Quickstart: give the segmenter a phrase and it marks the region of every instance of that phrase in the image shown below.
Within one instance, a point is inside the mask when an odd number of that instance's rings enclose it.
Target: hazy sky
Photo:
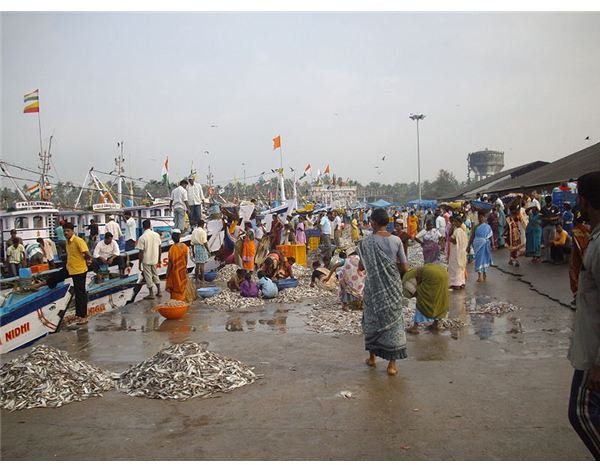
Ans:
[[[279,165],[279,151],[272,151],[272,137],[282,135],[284,164],[301,170],[307,162],[322,169],[328,162],[335,174],[367,182],[373,180],[386,183],[416,181],[416,126],[407,116],[414,111],[427,115],[421,126],[422,179],[432,179],[441,167],[453,171],[459,180],[466,179],[466,154],[485,148],[504,151],[506,168],[537,159],[552,161],[600,140],[600,13],[194,13],[4,13],[1,20],[2,56],[2,159],[35,168],[39,149],[37,115],[23,113],[23,95],[39,87],[44,144],[53,133],[53,159],[60,179],[80,183],[91,166],[109,172],[113,167],[117,141],[125,140],[127,174],[158,180],[165,155],[169,156],[172,179],[188,174],[192,159],[204,182],[209,160],[217,182],[241,176],[244,162],[248,177]]]

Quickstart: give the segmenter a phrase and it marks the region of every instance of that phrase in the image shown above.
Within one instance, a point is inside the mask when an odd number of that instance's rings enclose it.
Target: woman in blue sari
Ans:
[[[470,244],[467,248],[468,251],[472,243],[475,254],[475,269],[478,274],[477,282],[487,281],[487,270],[493,263],[492,259],[493,235],[493,230],[487,222],[487,219],[485,213],[480,211],[478,214],[478,222],[471,236]]]
[[[369,351],[369,357],[366,362],[368,366],[375,367],[375,356],[380,357],[389,361],[387,369],[388,376],[397,375],[396,360],[407,358],[406,343],[402,304],[402,287],[401,274],[409,270],[402,242],[399,237],[391,235],[386,229],[389,220],[387,212],[382,208],[373,210],[370,220],[374,233],[364,237],[358,244],[358,249],[361,260],[361,266],[366,272],[363,300],[363,315],[362,324],[365,341],[365,349]]]
[[[526,257],[532,257],[532,263],[539,263],[541,259],[542,227],[542,220],[538,208],[535,206],[527,209],[528,211],[529,221],[526,228]]]

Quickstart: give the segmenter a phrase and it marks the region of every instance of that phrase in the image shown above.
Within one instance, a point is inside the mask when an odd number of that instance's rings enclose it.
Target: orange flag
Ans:
[[[328,163],[325,169],[324,168],[323,174],[330,174],[330,167]]]
[[[273,139],[273,150],[274,150],[281,147],[281,139],[280,135],[279,135],[274,138]]]

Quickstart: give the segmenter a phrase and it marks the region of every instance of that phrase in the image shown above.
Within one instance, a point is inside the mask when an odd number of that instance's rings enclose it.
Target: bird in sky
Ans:
[[[590,137],[588,136],[584,139],[586,140],[590,140]]]
[[[373,167],[376,169],[377,169],[380,167],[378,166]]]
[[[382,158],[382,161],[385,161],[386,156],[385,154]]]
[[[215,124],[211,124],[210,127],[213,128],[218,128],[219,126]]]

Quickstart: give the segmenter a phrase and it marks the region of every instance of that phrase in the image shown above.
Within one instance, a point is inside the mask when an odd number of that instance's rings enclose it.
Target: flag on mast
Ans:
[[[31,186],[27,187],[27,193],[33,196],[38,194],[40,191],[40,184],[38,183],[36,183]]]
[[[276,148],[281,148],[281,137],[282,136],[278,135],[274,138],[273,139],[273,150],[278,149]]]
[[[305,166],[304,171],[305,174],[309,174],[311,170],[311,165],[310,163]]]
[[[323,174],[327,174],[328,176],[330,173],[330,166],[328,163],[323,172]]]
[[[168,185],[169,184],[168,171],[168,155],[166,158],[161,172],[163,184],[164,183]]]
[[[37,89],[31,93],[24,95],[24,102],[25,104],[24,113],[39,113],[39,89]]]

